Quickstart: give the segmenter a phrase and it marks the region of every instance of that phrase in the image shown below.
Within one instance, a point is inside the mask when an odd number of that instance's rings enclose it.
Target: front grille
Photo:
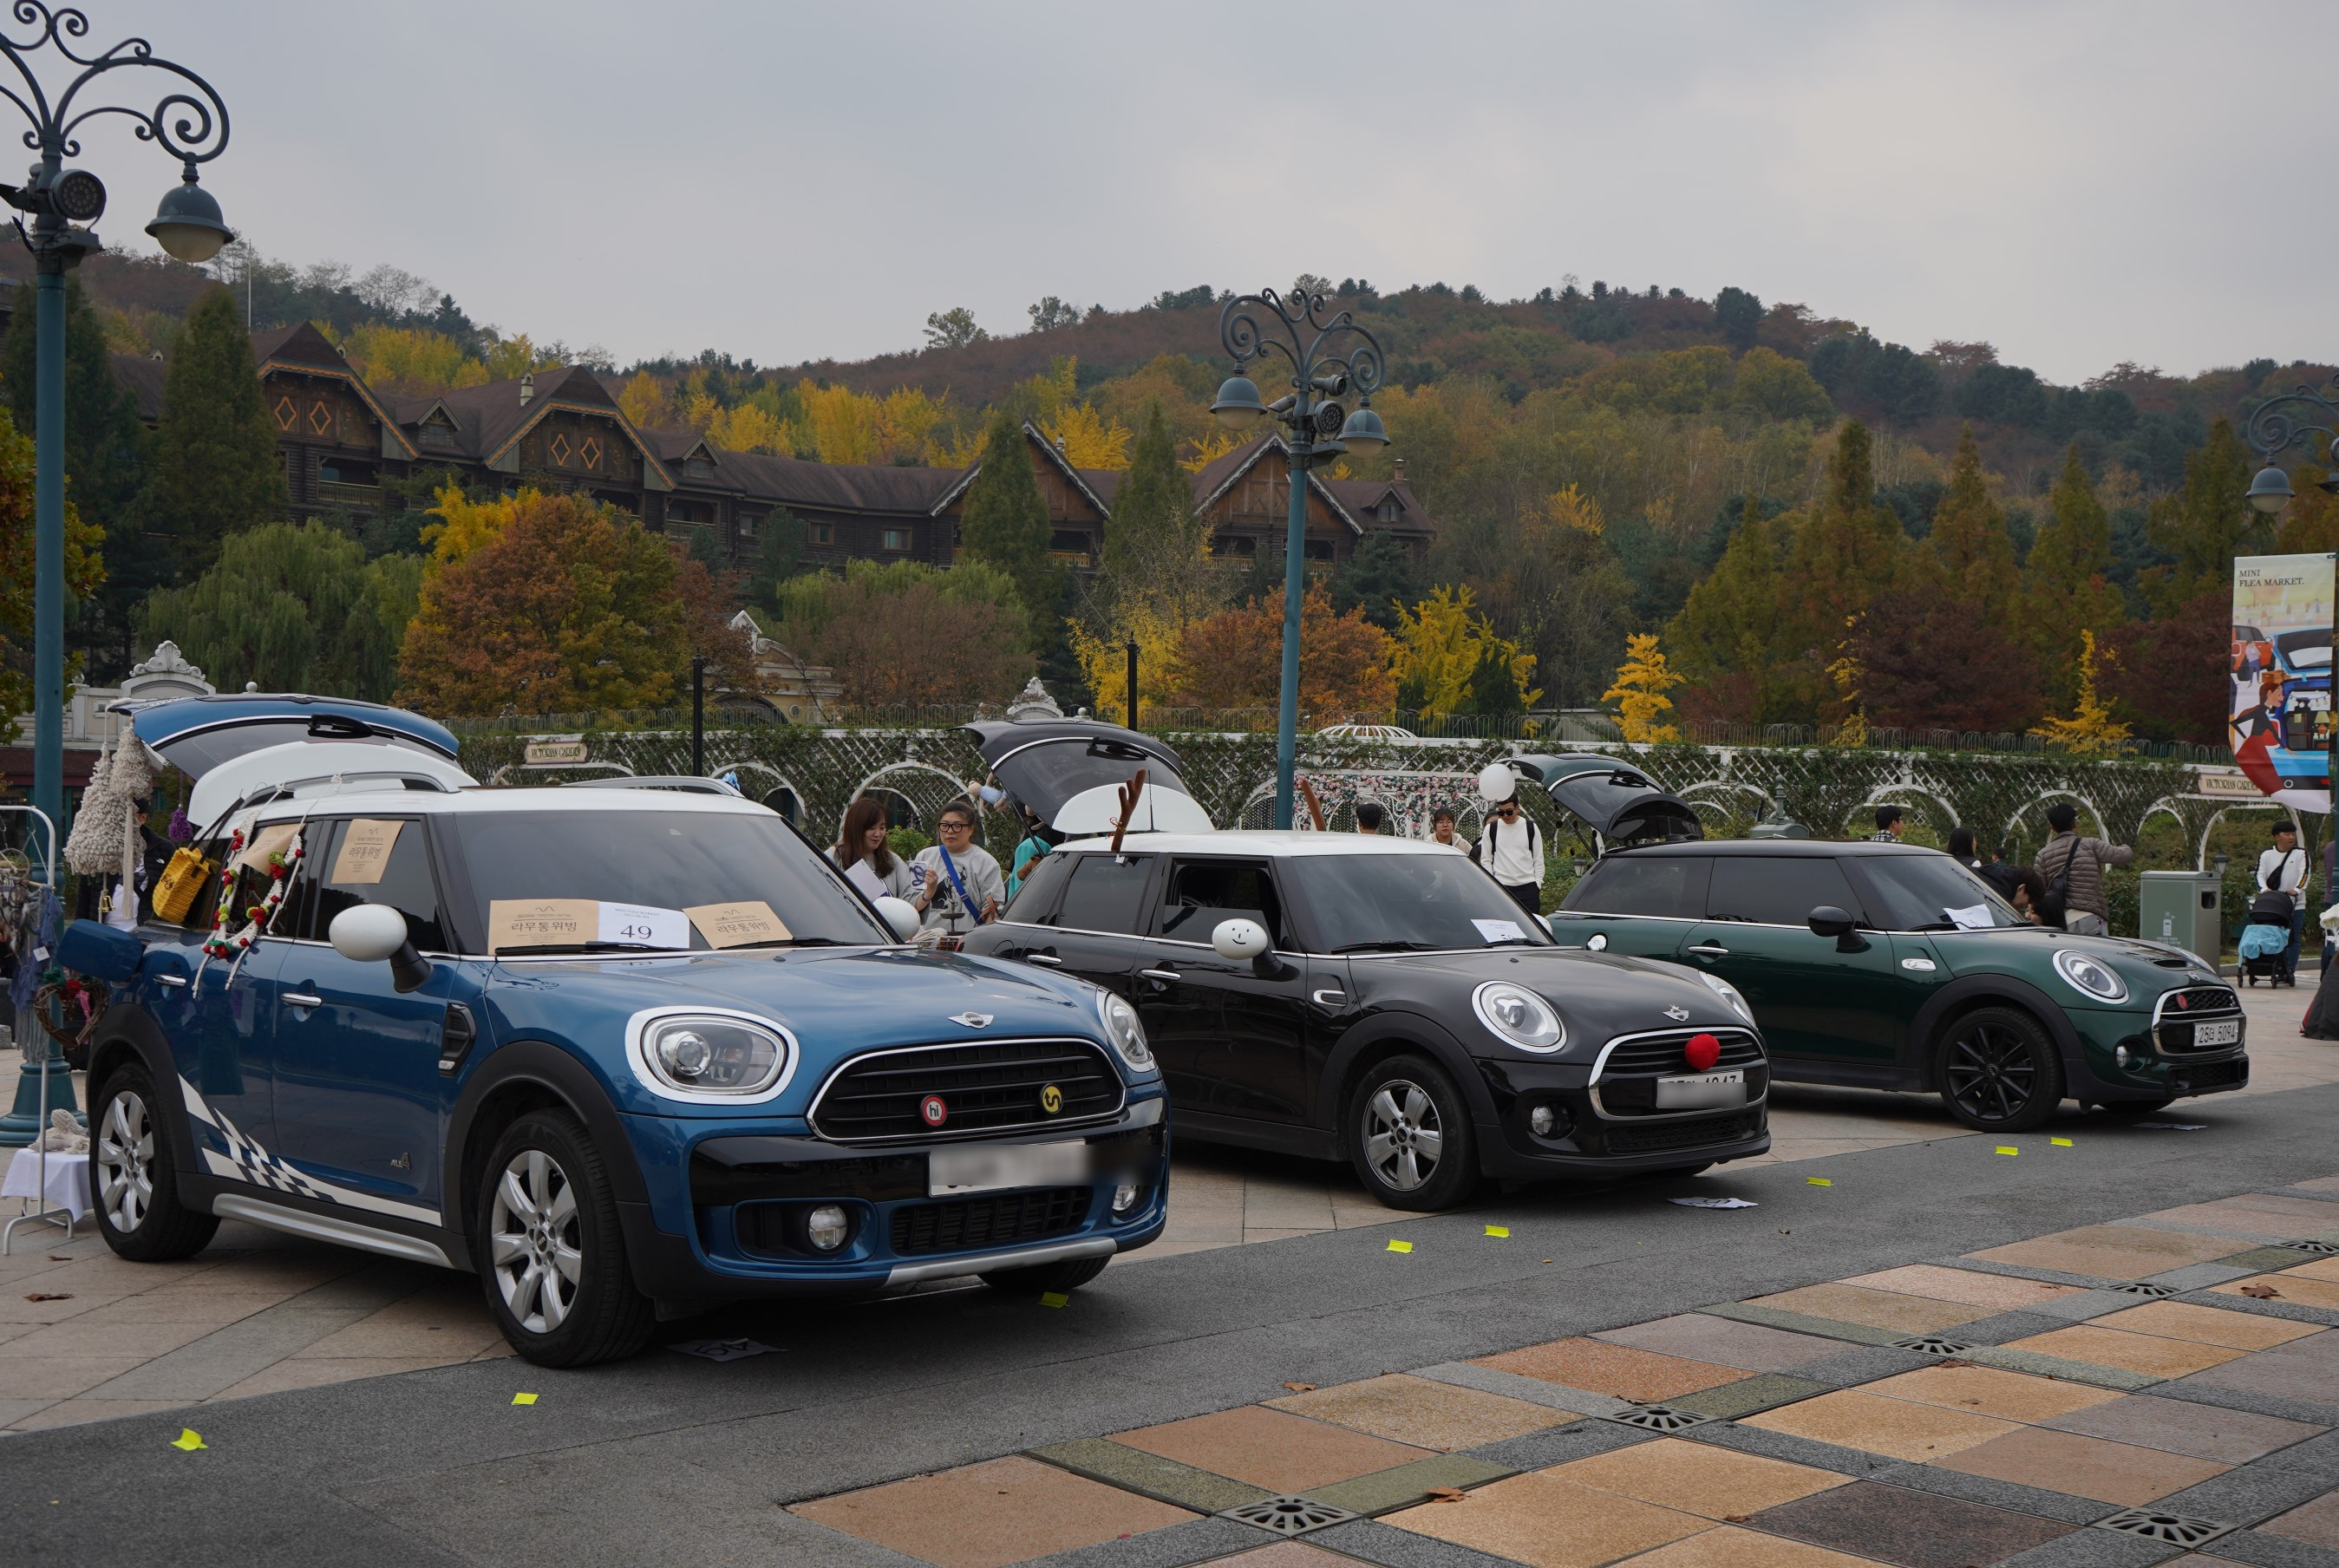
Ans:
[[[2171,993],[2163,1000],[2163,1017],[2188,1016],[2197,1012],[2219,1012],[2238,1011],[2240,1007],[2237,996],[2230,987],[2216,985],[2186,988]]]
[[[1753,1135],[1761,1125],[1758,1113],[1742,1113],[1726,1117],[1640,1125],[1610,1125],[1606,1129],[1606,1144],[1613,1154],[1651,1152],[1737,1141]]]
[[[1610,1050],[1599,1071],[1602,1082],[1617,1077],[1680,1075],[1697,1070],[1690,1067],[1684,1053],[1688,1040],[1698,1033],[1713,1033],[1722,1045],[1720,1058],[1712,1070],[1761,1066],[1765,1060],[1762,1049],[1752,1036],[1742,1031],[1683,1031],[1644,1036],[1630,1040]]]
[[[2245,1060],[2238,1059],[2228,1060],[2202,1063],[2186,1070],[2183,1077],[2194,1091],[2246,1084],[2248,1065]]]
[[[1073,1230],[1082,1222],[1090,1207],[1092,1189],[1085,1187],[1032,1190],[946,1202],[905,1206],[893,1210],[890,1239],[895,1255],[982,1249],[1039,1239]]]
[[[938,1136],[1072,1123],[1117,1112],[1123,1101],[1121,1080],[1100,1046],[1075,1039],[968,1042],[876,1052],[850,1062],[827,1082],[810,1112],[811,1124],[821,1136],[840,1142]],[[942,1101],[942,1120],[930,1122],[921,1112],[930,1096]],[[1058,1109],[1046,1109],[1046,1090],[1057,1090]]]
[[[2197,1051],[2216,1053],[2240,1049],[2242,1038],[2225,1044],[2196,1047],[2194,1028],[2198,1022],[2232,1021],[2242,1016],[2237,996],[2230,988],[2220,986],[2199,986],[2171,992],[2161,1001],[2155,1038],[2159,1050],[2169,1055],[2186,1055]]]

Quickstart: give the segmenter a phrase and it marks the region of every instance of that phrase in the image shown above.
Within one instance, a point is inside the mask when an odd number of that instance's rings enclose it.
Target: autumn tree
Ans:
[[[1870,723],[1907,729],[2018,733],[2038,720],[2042,705],[2035,657],[2010,638],[2006,628],[1975,611],[1969,603],[1921,587],[1879,596],[1861,618],[1853,641]]]
[[[429,712],[454,715],[517,712],[531,714],[653,707],[667,705],[684,688],[690,649],[686,606],[676,592],[676,562],[664,540],[648,534],[632,518],[575,495],[531,496],[495,537],[427,579],[399,662],[400,701]]]
[[[756,670],[753,636],[743,627],[735,626],[736,584],[733,575],[711,569],[705,561],[693,557],[680,561],[676,570],[675,591],[683,605],[688,656],[707,660],[706,679],[708,689],[744,695],[759,692],[762,684]]]
[[[2091,646],[2127,619],[2119,591],[2107,581],[2113,562],[2108,519],[2074,445],[2067,450],[2065,464],[2048,497],[2049,515],[2035,538],[2022,572],[2025,639],[2040,661],[2050,704],[2072,701],[2082,638]]]
[[[1894,513],[1876,502],[1870,432],[1865,425],[1855,419],[1841,428],[1820,496],[1794,535],[1791,572],[1800,602],[1797,634],[1807,649],[1831,647],[1842,626],[1866,609],[1875,597],[1897,585],[1909,552],[1908,538]]]
[[[1048,622],[1056,605],[1061,571],[1050,556],[1051,522],[1038,487],[1022,424],[1011,411],[1002,409],[989,422],[981,469],[966,492],[960,531],[960,555],[989,563],[1014,581],[1031,625],[1036,627]]]
[[[262,690],[319,693],[385,702],[391,695],[405,633],[417,607],[423,565],[419,557],[390,555],[368,563],[358,541],[313,518],[301,524],[271,523],[230,535],[210,570],[182,587],[156,590],[144,603],[138,618],[141,639],[150,643],[169,637],[223,691],[255,681]]]
[[[153,439],[148,488],[143,504],[153,528],[166,537],[174,566],[183,577],[201,576],[215,560],[222,540],[233,532],[279,519],[288,499],[276,429],[263,406],[255,361],[236,301],[227,289],[214,287],[194,303],[177,339],[165,378],[163,411]]]
[[[35,567],[35,456],[32,439],[18,433],[5,408],[0,408],[0,713],[21,714],[35,706],[34,653]],[[68,595],[83,598],[96,590],[104,578],[101,530],[80,517],[78,507],[67,501],[64,543],[64,585]],[[69,681],[74,675],[70,659],[65,674]]]
[[[1488,617],[1476,608],[1471,587],[1439,587],[1410,607],[1398,607],[1392,656],[1396,706],[1434,721],[1456,713],[1518,713],[1543,694],[1527,688],[1536,660],[1515,641],[1501,636]]]
[[[2068,718],[2050,718],[2029,732],[2045,739],[2050,747],[2079,755],[2112,755],[2127,749],[2130,733],[2127,725],[2117,721],[2098,692],[2099,660],[2095,632],[2082,629],[2077,664],[2073,713]]]
[[[1960,612],[2004,627],[2016,616],[2018,586],[2013,548],[2003,512],[1990,496],[1971,425],[1963,429],[1952,464],[1948,488],[1937,507],[1921,553],[1924,568],[1940,592],[1960,606]]]
[[[2251,476],[2250,460],[2229,419],[2221,418],[2212,425],[2206,441],[2186,457],[2181,488],[2151,506],[2147,533],[2154,545],[2174,557],[2173,565],[2147,573],[2147,595],[2157,614],[2167,615],[2186,600],[2206,591],[2230,589],[2233,558],[2265,547],[2270,533],[2269,520],[2248,502],[2246,493]]]
[[[1693,588],[1684,606],[1665,628],[1664,638],[1674,649],[1679,671],[1693,683],[1688,711],[1696,718],[1758,724],[1807,721],[1816,703],[1811,663],[1789,666],[1791,626],[1781,561],[1789,523],[1764,518],[1754,498],[1749,496],[1741,522],[1712,572]]]
[[[1179,650],[1179,705],[1214,707],[1273,707],[1279,703],[1284,601],[1281,590],[1207,618],[1188,628]],[[1323,587],[1312,585],[1303,596],[1298,706],[1316,715],[1382,714],[1391,710],[1396,680],[1390,667],[1395,645],[1388,635],[1357,613],[1337,614]]]
[[[1679,728],[1662,719],[1674,705],[1669,692],[1684,683],[1684,677],[1671,669],[1656,635],[1636,634],[1628,638],[1626,657],[1601,700],[1616,703],[1623,738],[1629,743],[1656,743],[1681,739]]]
[[[855,560],[842,573],[808,574],[785,584],[777,597],[784,615],[771,635],[801,657],[833,667],[848,703],[873,705],[1004,702],[1034,670],[1019,596],[1011,579],[982,562],[962,562],[946,573],[916,562],[879,563]]]

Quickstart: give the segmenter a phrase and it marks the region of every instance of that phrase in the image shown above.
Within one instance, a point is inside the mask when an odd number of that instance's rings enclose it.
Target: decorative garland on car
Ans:
[[[215,909],[212,930],[202,945],[204,958],[198,969],[192,989],[198,996],[203,971],[213,958],[230,962],[227,982],[232,984],[242,960],[257,938],[265,934],[286,897],[291,875],[303,855],[305,819],[285,847],[271,854],[268,861],[269,886],[260,902],[245,908],[246,924],[231,933],[229,927],[240,878],[237,858],[248,842],[245,829],[236,829],[223,858],[221,897]]]

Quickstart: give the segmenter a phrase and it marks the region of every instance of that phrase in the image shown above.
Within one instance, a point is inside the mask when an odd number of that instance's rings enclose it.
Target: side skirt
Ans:
[[[472,1272],[469,1250],[461,1239],[433,1228],[386,1218],[360,1220],[338,1204],[328,1213],[296,1197],[261,1191],[242,1183],[182,1175],[182,1186],[188,1197],[221,1218],[252,1224],[279,1232],[461,1272]]]
[[[1179,1137],[1327,1160],[1340,1159],[1335,1134],[1325,1129],[1176,1109],[1172,1113],[1172,1124]]]

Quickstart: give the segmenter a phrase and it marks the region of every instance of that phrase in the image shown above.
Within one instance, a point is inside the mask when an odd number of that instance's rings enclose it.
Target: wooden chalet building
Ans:
[[[757,555],[759,528],[783,508],[805,523],[804,563],[811,567],[857,558],[951,564],[965,497],[981,464],[960,468],[840,464],[718,449],[691,431],[635,429],[597,374],[567,366],[430,398],[377,394],[312,324],[255,334],[253,347],[268,414],[276,426],[293,518],[378,515],[385,508],[384,481],[445,468],[468,486],[582,492],[624,509],[678,543],[709,532],[725,555],[745,564]],[[1269,434],[1225,455],[1194,476],[1195,495],[1218,554],[1246,558],[1284,533],[1288,494],[1281,437]],[[1435,528],[1401,476],[1390,482],[1308,477],[1308,560],[1330,565],[1347,559],[1368,529],[1392,533],[1421,563]],[[1099,565],[1120,471],[1078,468],[1028,424],[1029,455],[1051,522],[1054,556],[1077,568]],[[161,413],[162,361],[117,354],[114,368],[151,424]]]

